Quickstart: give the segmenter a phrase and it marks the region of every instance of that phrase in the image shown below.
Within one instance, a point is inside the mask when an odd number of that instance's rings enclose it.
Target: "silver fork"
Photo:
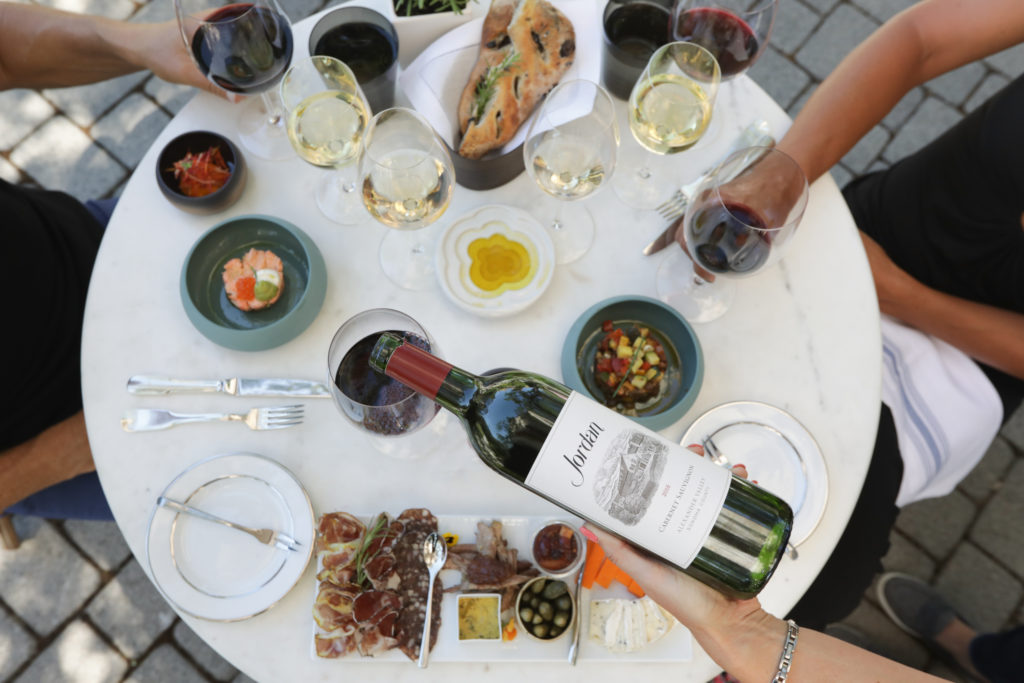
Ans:
[[[168,508],[177,512],[190,515],[208,521],[218,523],[251,535],[263,544],[272,545],[284,550],[297,551],[301,544],[289,535],[270,529],[264,528],[256,529],[224,519],[220,517],[164,496],[160,496],[157,501],[159,506]]]
[[[254,408],[246,413],[237,414],[231,413],[184,414],[160,409],[135,409],[127,411],[121,419],[121,428],[128,432],[162,430],[178,424],[198,422],[235,421],[243,422],[252,430],[265,430],[280,429],[300,424],[303,419],[304,405],[300,404],[286,405]]]

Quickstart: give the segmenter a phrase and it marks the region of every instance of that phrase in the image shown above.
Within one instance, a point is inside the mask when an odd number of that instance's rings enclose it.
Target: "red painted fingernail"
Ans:
[[[588,528],[584,527],[580,527],[579,532],[586,538],[591,541],[595,543],[599,543],[598,539]]]

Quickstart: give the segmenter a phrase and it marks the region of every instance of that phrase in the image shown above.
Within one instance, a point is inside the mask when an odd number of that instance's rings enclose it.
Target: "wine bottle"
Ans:
[[[533,373],[512,370],[481,377],[461,370],[390,333],[382,333],[370,355],[370,366],[432,399],[459,417],[477,454],[493,470],[577,516],[590,521],[729,596],[740,599],[755,596],[768,581],[785,551],[792,525],[792,510],[783,500],[556,381]]]

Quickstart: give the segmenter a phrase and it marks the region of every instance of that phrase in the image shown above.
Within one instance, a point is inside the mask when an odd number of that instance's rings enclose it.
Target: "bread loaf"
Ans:
[[[458,152],[464,157],[476,159],[508,142],[547,92],[551,90],[572,64],[575,56],[575,33],[569,19],[545,0],[494,0],[483,24],[480,54],[461,97],[458,112],[462,137]]]

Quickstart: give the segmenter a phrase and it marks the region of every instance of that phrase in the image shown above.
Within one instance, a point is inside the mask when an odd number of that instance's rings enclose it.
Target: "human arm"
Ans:
[[[733,676],[743,681],[768,681],[774,678],[787,630],[786,623],[764,611],[756,599],[733,601],[694,579],[657,561],[642,556],[620,540],[592,527],[586,526],[598,539],[605,553],[640,585],[648,595],[685,625],[708,655]],[[829,681],[835,683],[873,681],[898,681],[910,683],[940,680],[816,631],[801,628],[788,679],[789,683]]]
[[[913,88],[941,74],[1024,41],[1024,3],[1019,0],[923,0],[890,19],[849,54],[822,83],[804,106],[778,146],[798,161],[811,183],[837,162]]]
[[[973,358],[1024,380],[1024,315],[1011,311],[953,296],[926,286],[898,267],[872,238],[861,232],[862,241],[869,260],[881,311],[958,348]]]
[[[74,415],[53,425],[26,441],[0,452],[0,511],[32,494],[50,486],[95,469],[85,427],[83,412],[79,411]]]
[[[198,87],[219,95],[225,94],[204,77],[193,64],[175,21],[159,23],[132,23],[95,16],[75,14],[36,5],[0,2],[0,89],[60,87],[92,83],[146,69],[166,80]]]

